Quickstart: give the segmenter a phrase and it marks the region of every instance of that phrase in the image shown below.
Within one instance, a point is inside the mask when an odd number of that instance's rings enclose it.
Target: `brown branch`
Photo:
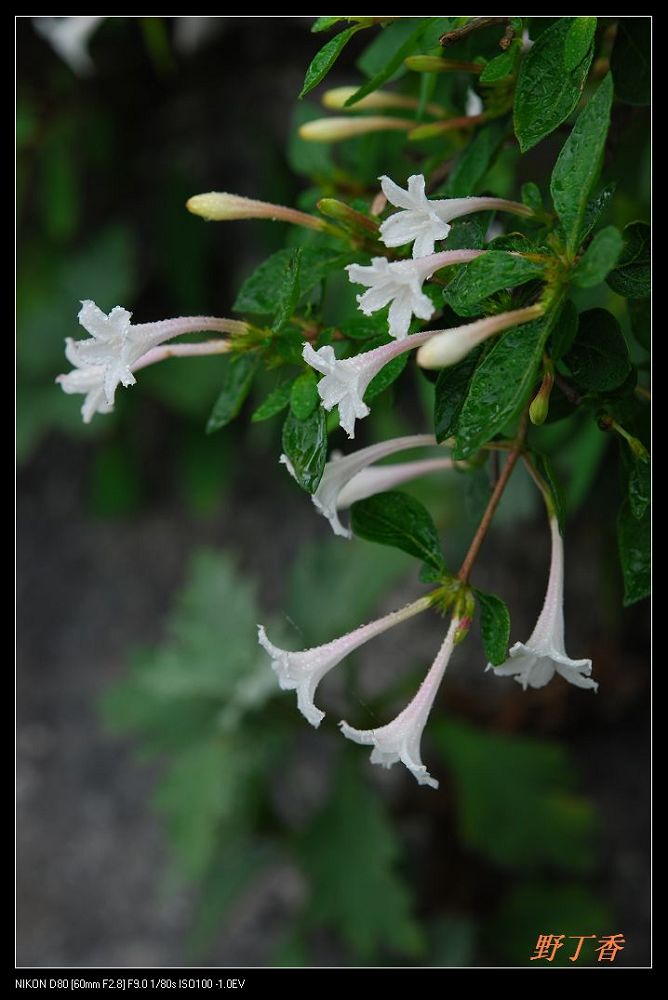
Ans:
[[[507,48],[511,39],[505,41],[510,25],[510,17],[491,16],[475,18],[460,28],[445,33],[440,37],[439,41],[442,47],[460,40],[474,31],[496,24],[502,24],[507,26],[506,31],[500,43],[502,48]]]
[[[528,425],[528,408],[522,416],[513,448],[499,477],[467,553],[457,575],[458,579],[463,583],[467,583],[472,568],[486,535],[498,505],[515,466],[522,453]]]

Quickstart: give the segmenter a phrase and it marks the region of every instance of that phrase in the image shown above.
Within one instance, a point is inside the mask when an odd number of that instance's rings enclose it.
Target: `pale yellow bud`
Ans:
[[[337,117],[318,119],[306,123],[299,128],[299,136],[306,141],[323,142],[336,142],[362,135],[380,131],[407,131],[415,126],[414,120],[385,116],[368,116],[361,118]]]
[[[245,219],[270,219],[276,221],[284,221],[318,230],[326,229],[326,223],[319,218],[286,206],[277,205],[224,192],[209,192],[191,197],[186,204],[186,208],[192,213],[210,221],[227,221]]]

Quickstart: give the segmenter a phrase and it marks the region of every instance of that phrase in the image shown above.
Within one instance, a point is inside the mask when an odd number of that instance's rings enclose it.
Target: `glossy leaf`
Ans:
[[[351,508],[351,523],[354,534],[367,540],[398,548],[422,560],[437,571],[445,571],[437,530],[429,513],[419,501],[408,495],[397,491],[388,491],[354,503]]]
[[[301,374],[292,384],[290,395],[290,406],[293,414],[300,420],[306,420],[319,404],[319,397],[317,389],[317,377],[312,369]]]
[[[522,257],[500,250],[491,250],[467,264],[458,266],[454,276],[444,291],[444,299],[459,316],[474,316],[480,314],[482,301],[498,291],[523,284],[541,275],[543,270],[539,264]]]
[[[497,596],[476,589],[475,594],[478,601],[480,612],[480,623],[483,645],[488,661],[494,665],[499,665],[506,660],[510,635],[510,616],[507,606],[503,600]]]
[[[630,299],[644,298],[650,294],[651,286],[651,229],[645,222],[634,222],[625,227],[623,235],[624,245],[617,267],[608,275],[607,283],[617,293]]]
[[[616,264],[622,251],[623,243],[621,232],[613,226],[609,226],[597,233],[582,257],[573,273],[573,280],[576,285],[585,288],[593,287],[603,281]]]
[[[618,388],[628,376],[631,369],[626,343],[618,323],[612,314],[602,309],[594,309],[580,314],[578,333],[574,342],[564,359],[578,386],[589,391],[604,392]]]
[[[288,381],[283,383],[271,392],[254,412],[251,417],[251,422],[258,422],[266,420],[279,413],[289,405],[292,386],[292,382]]]
[[[576,70],[588,54],[593,43],[597,25],[597,17],[576,17],[567,32],[564,45],[564,68],[569,72]]]
[[[565,45],[575,18],[562,18],[540,34],[534,45],[523,58],[518,76],[514,107],[514,128],[522,152],[529,150],[566,120],[575,108],[584,86],[593,55],[591,50],[573,70],[565,69]]]
[[[299,97],[302,98],[321,82],[329,72],[348,42],[359,29],[357,24],[341,32],[328,41],[317,53],[307,69],[302,89]]]
[[[309,493],[315,492],[322,477],[327,458],[327,438],[325,412],[319,405],[306,419],[301,420],[290,410],[283,426],[282,437],[283,451],[291,463],[296,480],[301,487]]]
[[[238,414],[249,392],[259,361],[259,355],[255,352],[238,355],[228,355],[225,359],[225,368],[222,387],[209,417],[206,427],[206,434],[213,433],[230,423]]]
[[[459,416],[465,401],[470,381],[482,354],[482,348],[478,348],[465,357],[462,361],[455,365],[444,369],[439,374],[435,385],[434,402],[434,431],[436,439],[439,443],[452,436],[456,436]]]
[[[294,268],[294,250],[285,249],[278,251],[266,260],[246,279],[238,293],[233,308],[237,312],[251,313],[263,315],[274,315],[278,308],[277,291],[287,283],[292,284],[291,274]],[[304,247],[301,254],[299,273],[300,294],[303,296],[312,289],[331,272],[338,271],[352,259],[349,255],[320,247]]]
[[[553,201],[566,235],[567,247],[572,256],[581,241],[588,200],[599,173],[609,125],[612,100],[612,79],[609,73],[600,84],[597,91],[579,115],[574,126],[559,155],[552,174],[550,186]]]
[[[455,458],[460,459],[468,457],[498,433],[527,399],[535,382],[544,347],[554,319],[542,317],[532,322],[512,329],[501,335],[477,367],[472,379],[459,417]]]

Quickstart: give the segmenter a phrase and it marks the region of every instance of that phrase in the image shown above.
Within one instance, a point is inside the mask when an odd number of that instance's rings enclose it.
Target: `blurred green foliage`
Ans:
[[[452,818],[435,811],[430,831],[444,851],[475,865],[497,889],[492,908],[439,887],[436,904],[412,868],[404,801],[369,774],[366,758],[341,740],[332,751],[303,726],[291,696],[282,695],[256,640],[256,624],[264,620],[278,640],[289,631],[284,621],[267,622],[250,583],[230,556],[206,550],[194,556],[162,644],[136,653],[128,673],[111,688],[102,705],[106,725],[161,763],[154,803],[166,823],[175,869],[197,885],[198,903],[191,937],[194,955],[204,954],[239,900],[275,866],[288,864],[304,882],[304,894],[270,960],[285,965],[309,965],[320,930],[332,932],[349,964],[470,965],[486,961],[527,965],[538,933],[612,932],[611,913],[594,888],[596,819],[592,806],[577,790],[577,765],[557,743],[493,731],[456,718],[437,722],[431,735],[452,801]],[[116,413],[83,426],[76,403],[52,383],[63,367],[63,340],[77,335],[76,310],[83,294],[105,309],[126,304],[141,322],[173,313],[233,308],[268,318],[276,309],[261,298],[278,265],[298,278],[278,321],[290,374],[260,373],[250,393],[249,413],[282,416],[246,431],[244,463],[278,446],[283,415],[310,418],[308,387],[296,363],[301,336],[288,322],[297,293],[307,314],[327,277],[326,324],[357,317],[353,287],[333,273],[347,261],[320,237],[262,223],[250,224],[252,252],[235,231],[223,274],[216,247],[220,231],[187,217],[182,204],[210,175],[200,164],[211,152],[211,119],[198,109],[203,79],[189,76],[191,127],[183,125],[179,92],[186,75],[159,19],[106,25],[100,76],[82,85],[52,55],[44,74],[26,73],[19,88],[17,135],[19,163],[18,448],[26,463],[54,432],[99,438],[90,476],[90,509],[100,517],[132,512],[142,504],[146,485],[141,428],[156,416],[171,423],[180,494],[198,514],[216,512],[239,457],[239,438],[227,430],[208,438],[201,431],[226,378],[227,359],[189,359],[141,372],[141,391],[121,392]],[[304,142],[297,127],[324,114],[313,96],[295,105],[285,154],[258,128],[253,155],[264,175],[255,194],[312,210],[318,198],[345,194],[365,212],[379,173],[405,178],[420,158],[426,172],[453,164],[438,194],[518,196],[521,181],[532,182],[525,198],[547,199],[549,169],[560,147],[554,135],[523,160],[499,118],[480,128],[471,142],[456,131],[408,145],[403,135],[381,132],[334,146]],[[397,550],[327,541],[298,549],[285,582],[286,616],[300,631],[285,643],[304,647],[327,641],[375,613],[390,589],[413,568],[409,558]],[[370,90],[390,79],[401,93],[462,112],[469,83],[462,73],[420,74],[407,71],[404,56],[439,52],[438,36],[463,18],[430,18],[350,32],[336,68],[354,75],[349,50]],[[611,440],[555,390],[551,421],[534,432],[535,447],[554,452],[569,514],[584,504]],[[644,299],[628,307],[617,292],[645,267],[643,234],[632,230],[609,284],[573,290],[578,310],[606,309],[616,317],[632,362],[643,368],[648,342]],[[621,118],[613,171],[619,187],[601,218],[621,229],[647,213],[649,145],[643,118]],[[418,372],[378,398],[368,424],[377,439],[409,432],[412,411],[432,420],[435,386]],[[613,75],[622,100],[641,105],[645,87],[635,86],[626,53],[635,35],[627,23],[613,48]],[[438,526],[464,519],[462,492],[448,483],[419,482],[409,491],[425,502],[436,496],[452,501],[433,512]],[[452,44],[451,57],[491,64],[498,56],[498,31],[486,29]],[[300,790],[291,755],[298,738],[315,760],[317,787],[311,797]],[[556,129],[577,103],[587,73],[580,59],[548,127]],[[454,225],[447,247],[483,245],[478,217]],[[470,475],[466,503],[474,517],[490,491],[486,475]],[[534,145],[537,125],[527,90],[515,111],[527,125],[526,147]],[[547,50],[558,23],[554,18],[535,18],[530,33]],[[496,82],[498,118],[512,110],[499,65],[486,76]],[[141,130],[157,107],[164,120],[174,113],[175,128]],[[248,134],[248,121],[233,120],[228,131]],[[255,270],[261,250],[277,252]],[[347,677],[349,696],[357,695],[353,671]],[[114,62],[127,45],[127,66]],[[409,810],[422,809],[422,799],[409,799]],[[226,142],[224,120],[215,142]],[[290,170],[304,180],[297,192]],[[213,101],[216,123],[222,96]],[[135,94],[138,114],[128,114]],[[591,63],[591,31],[585,49]]]

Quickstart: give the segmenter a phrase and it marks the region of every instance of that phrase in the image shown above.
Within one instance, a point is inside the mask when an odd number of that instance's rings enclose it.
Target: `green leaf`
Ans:
[[[311,369],[296,378],[292,384],[290,396],[290,404],[292,412],[299,420],[306,420],[319,404],[319,395],[317,389],[317,378],[315,372]]]
[[[567,32],[564,45],[564,67],[567,72],[575,71],[588,54],[593,43],[597,25],[597,17],[576,17]]]
[[[302,98],[321,82],[328,73],[338,58],[343,49],[353,36],[360,29],[360,25],[355,25],[341,32],[328,41],[317,53],[307,69],[302,89],[299,97]]]
[[[581,234],[581,241],[585,240],[593,230],[604,213],[616,189],[616,182],[613,181],[605,185],[588,203],[585,211]]]
[[[457,434],[459,416],[465,401],[470,381],[482,354],[482,347],[470,352],[462,361],[455,365],[444,369],[440,372],[435,386],[434,403],[434,430],[437,442],[441,442]]]
[[[540,213],[544,211],[543,198],[540,189],[536,183],[532,182],[527,182],[522,185],[521,192],[522,202],[535,212]]]
[[[386,814],[379,795],[362,783],[357,767],[346,756],[338,773],[332,795],[299,844],[299,857],[309,881],[310,895],[306,911],[306,926],[323,925],[335,930],[354,955],[367,960],[384,951],[414,957],[421,952],[423,944],[419,926],[412,917],[409,891],[397,872],[400,846],[395,827]]]
[[[419,19],[417,25],[387,60],[384,65],[374,76],[351,95],[345,103],[346,107],[354,105],[364,97],[378,89],[402,66],[405,58],[413,52],[426,29],[435,19],[431,18]],[[393,25],[386,29],[386,34],[393,28],[398,26]]]
[[[444,249],[483,249],[485,245],[485,237],[494,213],[488,211],[479,213],[464,219],[454,221],[443,245]]]
[[[313,25],[311,27],[311,32],[314,33],[325,31],[342,21],[347,20],[346,16],[322,16],[317,18]]]
[[[367,540],[398,548],[422,560],[437,571],[446,571],[437,531],[431,516],[423,505],[415,498],[397,491],[388,491],[357,502],[351,506],[351,523],[353,532],[358,536]]]
[[[444,299],[459,316],[472,316],[481,314],[481,302],[497,291],[521,285],[540,276],[543,272],[541,265],[522,257],[500,250],[490,250],[466,264],[457,266],[455,275],[443,292]]]
[[[630,509],[634,517],[639,521],[643,518],[651,502],[651,470],[650,461],[632,460],[628,478],[628,489]]]
[[[561,309],[550,338],[550,355],[553,360],[559,360],[569,351],[577,335],[579,320],[577,308],[571,300],[567,300]]]
[[[278,334],[292,316],[300,298],[300,271],[303,248],[298,248],[290,251],[290,256],[287,260],[283,282],[275,290],[275,309],[274,320],[272,329]]]
[[[424,19],[406,17],[389,24],[380,31],[365,49],[357,61],[357,66],[367,78],[372,78],[382,71],[399,47],[409,38]]]
[[[611,69],[615,86],[615,92],[621,101],[634,105],[648,105],[651,101],[651,18],[647,16],[620,18],[618,23],[615,41],[611,59]]]
[[[224,821],[238,818],[243,808],[242,801],[246,793],[244,786],[248,764],[244,765],[237,750],[230,741],[213,736],[199,741],[181,751],[160,783],[153,798],[154,805],[164,817],[172,849],[180,866],[188,877],[202,876],[218,850],[221,825]],[[234,755],[235,767],[230,767]]]
[[[596,92],[579,115],[571,133],[562,148],[552,173],[550,188],[555,207],[567,236],[567,248],[573,256],[581,240],[588,200],[600,170],[609,124],[613,92],[611,75],[607,74]]]
[[[555,472],[553,464],[549,457],[546,454],[532,449],[531,454],[536,466],[538,472],[545,482],[548,488],[549,494],[559,526],[560,531],[563,535],[565,524],[565,502],[563,492],[560,484]]]
[[[234,355],[228,355],[225,359],[225,368],[222,387],[209,417],[206,427],[206,434],[213,433],[230,423],[238,414],[249,392],[259,361],[259,356],[255,351],[246,354]]]
[[[283,249],[274,254],[266,260],[246,279],[238,293],[233,309],[238,312],[272,315],[278,310],[277,291],[290,281],[290,272],[294,267],[294,251],[290,249]],[[316,247],[302,247],[299,275],[300,295],[304,296],[330,273],[339,270],[352,259],[349,254],[342,254],[338,251]]]
[[[251,422],[259,422],[268,419],[277,414],[287,407],[290,402],[292,384],[290,381],[286,381],[273,390],[253,413],[251,417]]]
[[[487,63],[479,77],[479,82],[484,85],[496,83],[508,77],[514,72],[519,56],[521,45],[516,44],[512,44],[506,51],[497,56]]]
[[[504,868],[510,865],[526,868],[547,864],[566,870],[589,870],[594,860],[594,813],[588,801],[572,792],[573,765],[560,745],[535,738],[511,736],[482,730],[461,722],[450,721],[432,724],[432,732],[437,746],[452,770],[457,798],[457,814],[463,844]]]
[[[580,314],[577,338],[563,359],[580,387],[592,392],[606,392],[618,388],[628,376],[631,369],[627,346],[618,322],[612,314],[603,309],[594,309]]]
[[[616,227],[609,226],[597,233],[576,267],[572,276],[574,283],[580,287],[586,288],[593,287],[605,280],[608,274],[616,264],[622,251],[623,244],[622,235]]]
[[[475,594],[479,602],[481,631],[486,656],[493,665],[499,665],[505,661],[507,657],[510,633],[510,616],[507,606],[503,600],[495,595],[486,593],[476,589]]]
[[[326,422],[324,410],[319,406],[304,420],[298,418],[291,410],[288,415],[283,426],[282,439],[283,451],[291,463],[296,481],[303,489],[312,494],[317,488],[322,477],[327,458],[327,441]]]
[[[608,275],[607,284],[617,293],[630,299],[644,298],[650,294],[651,286],[651,233],[649,225],[643,222],[635,222],[626,226],[623,233],[624,245],[617,267]]]
[[[458,160],[442,192],[450,197],[462,197],[474,194],[478,189],[485,175],[490,168],[508,133],[508,126],[503,121],[494,121],[480,129],[471,141],[467,143]]]
[[[479,364],[470,383],[466,398],[459,417],[455,459],[465,459],[498,433],[527,399],[534,386],[545,343],[555,321],[555,312],[550,315],[512,329],[501,335]]]
[[[523,59],[519,71],[514,104],[514,127],[521,151],[526,152],[565,121],[575,108],[582,92],[594,51],[589,51],[577,67],[569,71],[564,69],[566,41],[575,18],[562,18],[540,34],[535,43]]]
[[[634,516],[628,499],[624,499],[620,510],[617,523],[618,545],[624,585],[624,605],[629,606],[649,595],[651,591],[651,521],[648,509],[640,520]]]

